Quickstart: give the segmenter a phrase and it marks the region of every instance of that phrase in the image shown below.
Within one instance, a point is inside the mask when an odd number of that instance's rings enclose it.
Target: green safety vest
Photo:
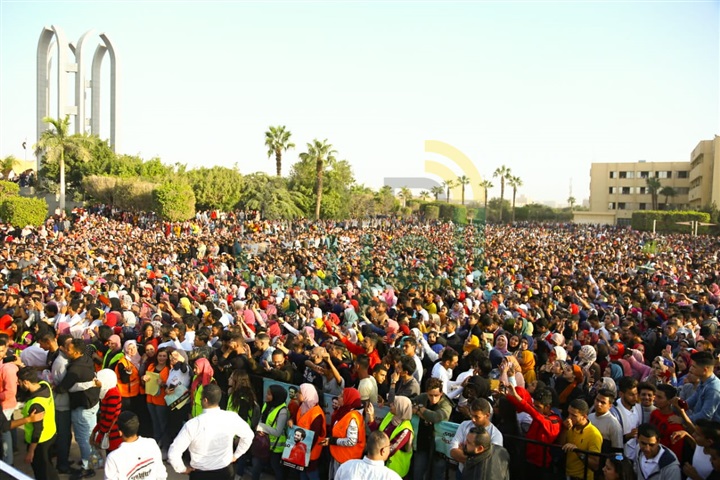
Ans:
[[[201,401],[202,397],[202,393],[204,388],[203,385],[199,385],[195,393],[191,410],[191,418],[194,418],[201,414],[203,410]],[[211,379],[211,383],[216,383],[214,377]]]
[[[408,474],[410,467],[412,455],[412,451],[404,451],[399,448],[387,461],[385,466],[392,470],[402,477]],[[407,419],[398,425],[393,431],[390,437],[390,443],[399,434],[404,430],[410,430],[411,434],[414,434],[412,424]],[[392,413],[388,413],[380,424],[379,430],[384,431],[394,416]],[[412,442],[412,437],[410,441]]]
[[[57,430],[55,419],[55,406],[51,386],[46,382],[41,380],[40,384],[46,385],[50,391],[50,395],[48,398],[40,397],[36,397],[32,398],[25,403],[22,412],[24,417],[28,416],[30,408],[34,404],[39,404],[44,408],[45,414],[43,420],[43,429],[38,443],[44,443],[51,439],[55,434]],[[26,443],[30,444],[34,430],[34,423],[26,423],[24,427]]]
[[[232,396],[229,396],[228,398],[226,410],[232,412],[237,413],[239,416],[239,406],[234,405],[232,401]],[[246,421],[250,426],[252,420],[253,414],[253,408],[250,408],[248,412],[248,418],[244,418],[242,419]]]
[[[271,451],[277,453],[282,453],[285,447],[286,440],[286,436],[284,430],[280,437],[268,434]],[[266,424],[274,428],[276,427],[276,418],[278,414],[283,408],[287,408],[285,402],[271,411],[267,417]],[[261,413],[265,413],[264,412],[268,404],[263,404]]]

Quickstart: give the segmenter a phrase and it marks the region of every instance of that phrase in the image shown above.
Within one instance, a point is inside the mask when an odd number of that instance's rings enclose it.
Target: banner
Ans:
[[[314,433],[313,431],[298,427],[294,427],[288,431],[286,444],[282,454],[283,464],[293,469],[302,471],[307,467],[310,461],[310,457]]]
[[[459,427],[459,424],[445,421],[434,425],[435,447],[436,453],[446,458],[450,461],[456,464],[456,462],[450,458],[450,445]]]

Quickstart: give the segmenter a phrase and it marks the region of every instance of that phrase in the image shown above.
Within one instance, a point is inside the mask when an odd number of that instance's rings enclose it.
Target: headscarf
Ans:
[[[506,334],[500,334],[495,340],[495,344],[494,349],[499,352],[506,356],[508,355],[508,348],[509,340]],[[505,347],[500,349],[497,345],[500,338],[500,337],[504,337],[505,341]]]
[[[621,366],[616,363],[612,362],[611,364],[610,362],[611,375],[611,379],[617,383],[623,376],[623,370]]]
[[[522,374],[525,380],[526,385],[536,380],[535,364],[536,362],[534,354],[528,350],[518,352],[517,359],[521,369]]]
[[[572,382],[559,394],[559,399],[562,404],[566,403],[570,394],[574,391],[576,387],[582,383],[584,378],[582,370],[579,365],[572,365],[573,372],[574,378]]]
[[[213,369],[209,361],[205,358],[201,357],[195,361],[195,365],[199,367],[199,372],[193,379],[191,386],[191,391],[195,392],[200,385],[205,386],[212,382],[213,374]]]
[[[100,388],[100,400],[104,399],[109,390],[117,386],[117,374],[113,370],[109,369],[102,369],[96,374],[97,378],[101,383],[102,385]]]
[[[359,391],[354,388],[345,388],[343,391],[343,405],[333,412],[331,419],[331,425],[333,425],[343,418],[348,413],[353,410],[361,407],[362,403]]]
[[[120,337],[117,335],[111,335],[108,339],[108,343],[112,342],[114,344],[118,345],[122,345],[122,341]]]
[[[404,421],[409,421],[412,416],[412,403],[410,399],[404,396],[399,395],[395,396],[394,403],[396,413],[393,417],[391,421],[392,425],[398,425]]]
[[[286,402],[287,398],[287,391],[281,385],[275,384],[268,386],[272,396],[272,400],[270,402],[266,402],[266,407],[261,415],[261,422],[266,422],[269,415],[273,410],[282,404]]]
[[[463,350],[468,353],[474,350],[480,346],[480,342],[479,338],[475,335],[470,335],[472,336],[469,336],[465,343],[463,347]]]
[[[597,353],[594,347],[590,345],[583,345],[579,350],[577,363],[583,368],[589,367],[591,365],[595,362],[597,357]]]
[[[299,411],[299,415],[303,415],[311,409],[318,404],[319,400],[318,394],[316,389],[313,384],[306,383],[302,383],[299,388],[301,395],[302,393],[303,401],[300,406]]]
[[[602,377],[594,386],[596,390],[604,389],[611,390],[617,397],[617,386],[615,382],[612,378],[608,377]]]
[[[124,345],[123,350],[126,358],[135,368],[139,370],[141,361],[142,358],[137,350],[137,342],[134,340],[127,340]],[[136,351],[134,355],[128,355],[128,347],[133,344],[136,348]]]

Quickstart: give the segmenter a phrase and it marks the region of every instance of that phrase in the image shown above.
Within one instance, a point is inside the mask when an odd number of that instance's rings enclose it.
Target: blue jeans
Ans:
[[[90,457],[91,449],[89,441],[90,435],[97,422],[97,414],[99,407],[99,401],[96,405],[88,409],[80,407],[76,408],[71,411],[71,420],[76,441],[79,447],[83,464],[83,468],[87,468],[88,462]]]
[[[310,472],[304,471],[300,472],[300,480],[320,480],[320,474],[319,470],[315,470]]]
[[[55,444],[57,457],[57,469],[66,470],[70,468],[69,456],[72,438],[71,433],[71,410],[56,410],[55,414],[56,416],[57,435]]]
[[[12,432],[9,430],[2,433],[0,437],[2,444],[2,459],[5,463],[9,465],[13,465],[13,460],[14,456],[13,453]]]
[[[147,406],[152,422],[153,430],[153,437],[160,447],[168,448],[170,442],[166,437],[166,432],[167,428],[169,407],[165,405],[157,405],[148,403]]]
[[[428,453],[430,452],[416,451],[413,454],[413,472],[415,480],[422,480],[426,478],[432,480],[445,478],[446,461],[438,456]]]

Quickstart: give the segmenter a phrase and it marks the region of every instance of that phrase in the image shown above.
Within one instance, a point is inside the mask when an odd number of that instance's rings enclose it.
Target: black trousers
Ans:
[[[217,470],[207,471],[195,470],[190,473],[189,478],[191,480],[234,480],[234,464],[232,463],[226,467]]]
[[[38,444],[35,450],[34,456],[31,465],[36,479],[59,480],[59,475],[52,463],[50,459],[50,450],[55,441],[56,436],[53,436],[50,440]]]

